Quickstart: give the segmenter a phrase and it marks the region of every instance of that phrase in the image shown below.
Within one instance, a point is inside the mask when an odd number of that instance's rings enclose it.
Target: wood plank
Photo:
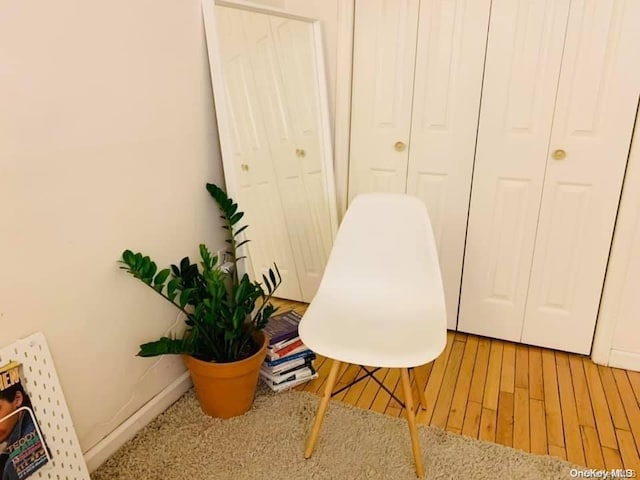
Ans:
[[[633,469],[636,473],[640,472],[640,460],[636,446],[631,432],[620,429],[616,429],[616,432],[619,446],[619,450],[625,469]]]
[[[346,394],[342,400],[342,401],[351,405],[356,406],[357,402],[370,381],[370,378],[366,378],[349,388],[346,392]],[[361,372],[360,375],[364,375],[364,372]]]
[[[336,391],[345,386],[353,382],[358,376],[361,372],[360,366],[348,364],[347,369],[339,380],[336,386]],[[343,401],[348,391],[348,389],[336,394],[333,398],[334,400]]]
[[[530,412],[530,425],[532,425],[530,439],[530,452],[539,455],[544,455],[548,453],[547,434],[546,430],[545,411],[544,402],[541,400],[530,398],[529,402]]]
[[[586,377],[583,365],[582,358],[576,355],[569,355],[569,364],[576,403],[579,424],[585,426],[596,427],[589,391],[586,380]]]
[[[622,402],[628,419],[632,434],[635,440],[636,447],[640,452],[640,408],[634,394],[626,371],[621,369],[613,368],[613,373]]]
[[[471,335],[461,332],[456,331],[455,333],[454,340],[456,341],[460,341],[464,343],[471,337]]]
[[[500,391],[499,396],[495,442],[507,446],[513,446],[513,429],[514,397],[513,393],[506,391]]]
[[[404,413],[404,409],[395,399],[391,399],[385,411],[385,414],[395,417],[401,417]],[[402,391],[403,390],[401,381],[398,381],[396,387],[393,391],[394,395],[398,398],[404,403],[404,395]],[[399,369],[393,369],[398,371],[398,378],[400,378],[400,373]]]
[[[444,429],[446,427],[456,384],[461,364],[465,346],[465,342],[454,341],[454,342],[445,371],[431,421],[431,425]]]
[[[417,398],[419,406],[422,408],[423,398],[426,387],[431,370],[429,366],[432,362],[430,364],[419,366],[412,369],[412,373],[411,377],[413,378],[415,386],[418,391],[417,393],[418,397]]]
[[[432,369],[429,377],[425,391],[425,395],[427,400],[427,408],[419,411],[416,416],[417,423],[430,424],[433,414],[438,395],[440,390],[451,351],[453,347],[455,337],[452,332],[448,332],[447,337],[447,344],[443,352],[433,363]]]
[[[471,385],[469,393],[469,401],[482,404],[489,357],[491,344],[490,340],[486,338],[479,338],[478,343],[478,347]]]
[[[613,449],[606,447],[602,447],[602,451],[604,459],[606,470],[619,469],[623,469],[623,462],[619,452],[617,449]]]
[[[544,400],[546,421],[547,441],[549,446],[564,447],[564,431],[562,421],[562,415],[558,387],[558,383],[554,352],[550,350],[542,350],[542,359],[544,390]],[[552,449],[549,448],[550,455]],[[566,458],[566,452],[565,456],[560,458]]]
[[[474,365],[476,362],[476,356],[478,348],[478,338],[474,336],[470,336],[465,345],[462,361],[456,384],[446,428],[448,431],[462,430],[463,426],[471,382],[469,380],[473,377]]]
[[[515,373],[515,388],[522,388],[527,389],[527,394],[528,396],[529,382],[529,351],[528,346],[520,344],[516,346]]]
[[[630,428],[622,401],[611,368],[598,365],[598,369],[609,407],[610,414],[615,428],[630,431]]]
[[[627,371],[627,374],[629,378],[629,380],[633,390],[637,401],[640,403],[640,372],[634,371]]]
[[[560,447],[553,445],[549,444],[549,455],[565,460],[566,460],[566,452],[564,447]]]
[[[516,386],[514,394],[513,432],[513,447],[528,452],[530,451],[530,418],[529,393],[527,388]],[[516,364],[516,384],[518,367]],[[527,364],[528,366],[528,357]]]
[[[529,392],[530,398],[543,401],[544,399],[543,374],[542,363],[542,350],[537,347],[529,347]]]
[[[386,393],[375,380],[369,378],[369,380],[361,395],[356,403],[357,407],[365,409],[370,409],[372,405],[379,390],[382,390],[383,393]],[[379,380],[383,381],[390,370],[386,368],[376,372],[376,376]]]
[[[481,403],[469,401],[466,407],[464,421],[462,429],[462,434],[474,438],[478,438],[479,434],[480,422],[481,417],[482,407]]]
[[[497,415],[496,411],[482,406],[480,421],[478,439],[493,442],[497,441],[496,440],[496,427]]]
[[[501,370],[503,355],[504,342],[497,340],[492,340],[486,379],[482,404],[484,408],[497,412],[498,406],[498,402],[501,380]]]
[[[555,352],[562,417],[566,450],[568,461],[581,465],[585,465],[585,459],[577,410],[576,402],[573,390],[570,368],[567,354],[562,352]]]
[[[391,400],[392,400],[389,394],[385,391],[381,389],[375,399],[371,408],[374,411],[381,413],[387,413],[386,411]],[[397,386],[399,382],[400,374],[400,369],[394,368],[389,370],[389,372],[384,379],[383,383],[389,390],[393,392]]]
[[[608,400],[603,387],[597,365],[593,363],[590,359],[584,358],[583,363],[587,385],[590,395],[593,412],[600,441],[602,445],[616,451],[618,450],[617,440],[611,416],[609,409]]]
[[[592,426],[580,425],[583,446],[585,455],[586,464],[589,468],[602,469],[606,468],[601,447],[596,429]]]
[[[516,347],[514,343],[510,342],[504,342],[501,368],[500,391],[513,393],[514,391]]]

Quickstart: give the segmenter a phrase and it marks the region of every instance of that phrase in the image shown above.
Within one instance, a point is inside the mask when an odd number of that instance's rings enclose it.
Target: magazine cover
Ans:
[[[0,480],[21,480],[26,479],[49,462],[50,456],[35,417],[30,399],[22,384],[20,374],[20,364],[15,361],[5,365],[0,365]]]

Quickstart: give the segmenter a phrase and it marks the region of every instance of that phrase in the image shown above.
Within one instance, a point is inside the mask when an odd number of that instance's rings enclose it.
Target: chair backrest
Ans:
[[[377,193],[360,194],[352,201],[340,226],[325,270],[318,294],[347,290],[359,294],[382,296],[386,300],[407,301],[416,300],[422,304],[427,303],[444,314],[445,309],[443,288],[435,241],[428,213],[425,204],[416,197],[403,194]]]

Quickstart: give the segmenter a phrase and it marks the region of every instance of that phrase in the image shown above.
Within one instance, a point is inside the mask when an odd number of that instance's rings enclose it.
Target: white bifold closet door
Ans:
[[[244,10],[217,6],[216,10],[223,60],[227,102],[235,138],[234,147],[236,171],[241,193],[238,200],[241,209],[246,206],[251,262],[255,279],[261,281],[262,276],[276,262],[284,280],[277,292],[278,297],[307,302],[312,300],[319,286],[332,244],[332,233],[328,198],[324,185],[320,125],[318,73],[316,69],[316,60],[309,52],[315,52],[313,32],[309,24],[280,17],[258,14]]]
[[[407,193],[418,196],[427,206],[436,241],[445,293],[449,329],[456,328],[466,229],[477,129],[490,4],[490,0],[421,0],[420,7],[407,179]]]
[[[258,279],[276,263],[284,281],[277,292],[285,298],[298,299],[302,297],[279,189],[274,161],[277,156],[272,155],[266,128],[275,128],[273,122],[264,122],[260,104],[264,97],[254,75],[253,55],[249,40],[245,34],[244,21],[249,12],[223,7],[217,7],[219,41],[226,46],[220,52],[223,65],[229,118],[232,123],[234,160],[239,196],[236,200],[240,209],[245,211],[245,220],[248,225],[247,234],[248,239],[261,239],[251,245],[251,262],[245,265],[253,268],[252,277]],[[276,127],[287,128],[285,120],[275,123]],[[269,54],[273,56],[273,45],[268,43]],[[265,91],[275,94],[271,88]]]
[[[493,0],[472,194],[462,288],[459,328],[463,331],[586,354],[590,349],[638,99],[640,70],[637,60],[640,41],[640,2],[619,0],[552,0],[533,2],[526,0]]]
[[[349,185],[349,201],[360,193],[382,191],[416,195],[424,201],[429,212],[437,242],[446,299],[449,328],[455,329],[457,314],[468,204],[477,128],[490,0],[357,0],[355,14],[354,57]]]
[[[418,22],[419,0],[356,0],[355,8],[354,46],[349,177],[348,196],[349,201],[362,192],[381,192],[402,193],[406,192],[408,153],[406,146],[409,142],[412,101],[412,95]]]

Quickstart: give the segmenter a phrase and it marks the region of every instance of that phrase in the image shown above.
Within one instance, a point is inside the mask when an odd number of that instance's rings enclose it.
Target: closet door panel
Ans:
[[[419,0],[357,0],[355,7],[354,53],[349,185],[349,201],[359,193],[377,191],[404,193],[406,189],[406,182],[411,111]]]
[[[260,30],[239,10],[217,6],[216,14],[221,18],[219,33],[221,40],[231,48],[222,49],[227,104],[233,135],[233,151],[239,190],[238,204],[245,212],[248,238],[252,240],[248,247],[253,276],[258,281],[276,262],[284,281],[278,290],[279,296],[294,300],[302,300],[294,258],[287,232],[287,227],[275,167],[272,160],[272,145],[268,142],[267,128],[278,129],[286,143],[289,133],[287,116],[277,107],[281,93],[276,79],[269,75],[265,65],[273,58],[264,29]],[[262,53],[269,53],[262,63],[256,63],[254,51],[258,48],[267,49]]]
[[[597,313],[637,106],[640,86],[640,28],[640,2],[629,0],[573,0],[571,7],[546,173],[522,342],[586,354],[590,351]],[[567,153],[564,159],[555,159],[553,153],[559,149]]]
[[[474,158],[490,6],[491,0],[422,0],[420,6],[409,156],[407,192],[422,198],[428,208],[438,248],[447,306],[449,328],[455,329],[456,325],[472,171]]]
[[[286,143],[287,151],[274,156],[277,165],[280,161],[287,162],[277,169],[281,195],[285,210],[289,235],[296,264],[303,300],[310,303],[318,289],[332,244],[332,238],[329,203],[324,185],[321,144],[318,77],[316,70],[316,59],[308,53],[314,52],[312,25],[284,18],[271,16],[269,21],[276,54],[273,69],[282,84],[282,110],[287,112],[291,142]]]
[[[493,0],[492,4],[469,218],[458,327],[462,331],[516,341],[520,341],[543,184],[545,166],[569,7],[569,0]]]

